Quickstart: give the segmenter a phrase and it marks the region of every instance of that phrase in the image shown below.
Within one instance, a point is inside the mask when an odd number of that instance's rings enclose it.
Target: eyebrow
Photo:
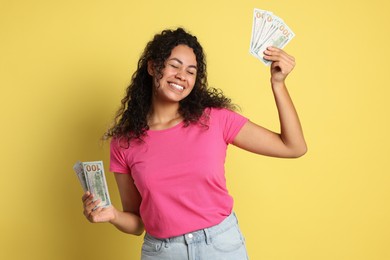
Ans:
[[[174,60],[181,64],[182,66],[183,64],[183,62],[177,58],[172,58],[168,60]],[[197,70],[197,66],[195,65],[190,65],[187,67],[193,68]]]

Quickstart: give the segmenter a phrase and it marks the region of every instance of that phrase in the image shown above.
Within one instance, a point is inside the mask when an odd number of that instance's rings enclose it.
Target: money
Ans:
[[[88,191],[88,186],[87,188],[86,180],[84,172],[84,170],[82,162],[78,161],[73,167],[74,171],[75,171],[80,183],[82,187],[84,192]]]
[[[253,19],[252,32],[250,46],[250,53],[255,57],[262,61],[264,64],[269,66],[272,62],[264,59],[264,52],[268,46],[272,46],[283,49],[291,40],[295,35],[293,31],[287,26],[283,20],[275,15],[271,12],[255,8],[253,14]]]
[[[100,199],[101,202],[99,203],[98,207],[106,207],[112,204],[111,203],[104,172],[103,161],[83,162],[78,161],[73,167],[79,180],[84,192],[89,191],[95,196],[95,199]]]

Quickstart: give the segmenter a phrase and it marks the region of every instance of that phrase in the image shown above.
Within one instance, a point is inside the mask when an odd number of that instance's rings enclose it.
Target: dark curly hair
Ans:
[[[147,121],[147,117],[151,107],[153,86],[153,78],[148,72],[148,61],[153,61],[154,72],[156,70],[156,77],[161,78],[165,66],[165,62],[171,54],[172,49],[179,45],[185,45],[193,49],[196,57],[197,65],[197,71],[195,84],[190,94],[179,103],[179,113],[183,118],[185,126],[199,121],[205,109],[210,107],[219,108],[226,108],[234,110],[236,106],[232,104],[230,99],[224,96],[221,90],[208,87],[205,55],[202,47],[195,36],[191,35],[182,28],[178,28],[175,30],[163,30],[160,34],[156,34],[152,40],[147,45],[143,53],[138,62],[138,66],[126,91],[126,95],[121,101],[121,106],[116,114],[113,125],[104,135],[103,140],[112,137],[126,138],[127,142],[134,138],[141,139],[149,128]]]

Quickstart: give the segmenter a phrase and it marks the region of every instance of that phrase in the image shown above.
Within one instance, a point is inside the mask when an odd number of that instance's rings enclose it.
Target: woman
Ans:
[[[278,157],[300,157],[306,152],[306,146],[298,117],[285,85],[285,79],[295,65],[294,58],[277,48],[269,47],[265,52],[264,58],[271,61],[271,83],[279,115],[281,133],[275,133],[253,123],[234,111],[234,106],[219,90],[208,88],[205,57],[203,50],[196,37],[179,28],[175,30],[165,30],[148,43],[138,63],[138,67],[117,114],[114,126],[106,133],[106,137],[112,137],[110,169],[114,173],[120,194],[123,210],[121,211],[112,206],[107,208],[94,208],[99,204],[89,192],[83,195],[84,214],[90,222],[109,222],[125,233],[140,235],[146,230],[141,259],[247,259],[244,240],[239,229],[235,215],[232,211],[233,201],[226,188],[224,173],[224,163],[227,145],[231,144],[251,152],[263,155]]]

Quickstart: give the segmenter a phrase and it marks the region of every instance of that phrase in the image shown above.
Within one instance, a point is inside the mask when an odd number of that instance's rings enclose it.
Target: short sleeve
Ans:
[[[216,118],[218,118],[221,127],[223,132],[223,137],[226,143],[231,144],[236,136],[244,125],[248,120],[247,118],[239,114],[238,113],[228,109],[213,109],[212,112]]]
[[[116,138],[112,138],[110,144],[110,171],[113,172],[129,174],[130,170],[126,161],[125,152],[124,154],[125,149],[120,146],[120,141]]]

